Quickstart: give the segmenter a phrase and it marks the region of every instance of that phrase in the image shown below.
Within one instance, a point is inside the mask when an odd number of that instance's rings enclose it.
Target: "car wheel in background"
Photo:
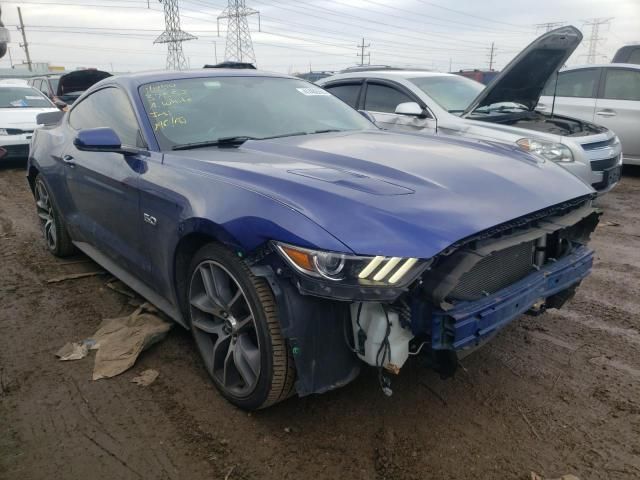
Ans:
[[[35,186],[34,193],[37,211],[47,248],[54,255],[60,257],[65,257],[75,253],[75,248],[72,242],[65,225],[57,210],[47,187],[42,177],[38,175],[35,181]]]
[[[197,252],[191,263],[186,305],[188,309],[192,333],[207,370],[220,392],[232,403],[244,409],[252,410],[267,407],[287,398],[292,393],[295,374],[293,359],[282,335],[272,291],[264,280],[253,275],[247,266],[227,249],[217,244],[208,244]]]

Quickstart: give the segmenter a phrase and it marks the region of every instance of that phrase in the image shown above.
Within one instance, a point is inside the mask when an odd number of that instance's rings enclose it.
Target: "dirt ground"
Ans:
[[[46,252],[36,221],[34,205],[21,167],[0,168],[0,479],[325,479],[527,479],[532,470],[551,478],[572,472],[581,479],[640,479],[640,170],[627,170],[620,186],[601,202],[606,212],[592,244],[597,251],[597,264],[575,298],[564,310],[518,319],[481,350],[465,360],[455,379],[444,381],[418,364],[407,365],[393,384],[394,395],[388,399],[379,390],[374,371],[366,371],[348,387],[320,396],[294,398],[265,411],[248,414],[229,405],[216,391],[202,367],[189,334],[176,326],[164,341],[143,354],[132,370],[112,379],[92,381],[93,355],[76,362],[59,362],[53,354],[65,343],[89,337],[103,319],[132,312],[127,298],[105,287],[106,275],[47,285],[46,280],[62,274],[97,270],[95,263],[55,259]],[[158,369],[160,377],[146,389],[129,382],[134,375],[147,368]]]

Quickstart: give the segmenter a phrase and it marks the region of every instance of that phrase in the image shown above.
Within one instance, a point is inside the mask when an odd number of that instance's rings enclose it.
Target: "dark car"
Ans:
[[[293,394],[321,393],[344,385],[355,378],[364,362],[377,368],[382,389],[389,394],[389,374],[397,374],[410,354],[428,355],[443,375],[455,372],[457,353],[475,348],[520,314],[563,305],[592,267],[593,252],[585,245],[600,216],[591,204],[595,191],[556,164],[512,146],[457,138],[406,135],[384,132],[334,96],[300,79],[253,70],[210,70],[129,75],[105,79],[83,95],[68,112],[42,118],[49,125],[35,131],[27,172],[49,251],[63,257],[78,248],[192,332],[208,372],[226,399],[247,410],[269,406]]]
[[[111,73],[93,69],[86,69],[72,72],[65,74],[50,74],[34,77],[28,79],[28,84],[41,91],[55,103],[61,107],[73,104],[78,97],[91,86],[107,77],[111,76]]]
[[[633,44],[624,46],[617,50],[613,58],[611,63],[640,64],[640,43],[638,44]]]

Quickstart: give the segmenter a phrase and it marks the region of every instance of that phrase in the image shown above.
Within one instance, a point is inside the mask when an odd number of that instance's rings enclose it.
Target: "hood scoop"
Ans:
[[[330,168],[320,167],[318,168],[312,168],[288,170],[288,173],[325,182],[370,194],[384,196],[401,195],[414,194],[413,190],[382,180],[348,171]]]

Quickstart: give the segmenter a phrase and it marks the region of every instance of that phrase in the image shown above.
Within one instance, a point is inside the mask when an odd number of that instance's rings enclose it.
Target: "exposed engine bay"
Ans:
[[[564,136],[573,137],[587,136],[605,132],[607,129],[588,122],[581,121],[577,119],[534,111],[521,111],[512,113],[494,112],[488,115],[484,114],[472,114],[469,118],[475,120],[514,126],[521,128]]]

